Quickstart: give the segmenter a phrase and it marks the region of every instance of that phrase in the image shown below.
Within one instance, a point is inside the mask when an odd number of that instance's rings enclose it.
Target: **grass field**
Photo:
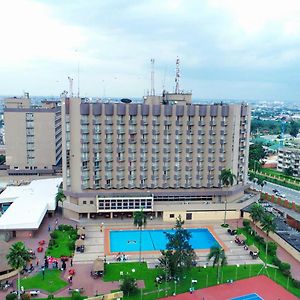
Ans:
[[[25,290],[28,289],[40,289],[51,293],[55,292],[68,285],[68,283],[62,279],[60,277],[61,271],[59,270],[51,270],[47,269],[46,271],[45,269],[45,275],[43,280],[42,272],[40,272],[33,276],[22,279],[21,280],[21,286],[23,286]]]
[[[70,231],[54,230],[53,232],[55,236],[55,241],[53,245],[52,246],[50,241],[48,248],[46,252],[46,255],[51,256],[56,258],[60,258],[62,256],[72,256],[73,254],[74,248],[74,244],[75,242],[74,237]]]

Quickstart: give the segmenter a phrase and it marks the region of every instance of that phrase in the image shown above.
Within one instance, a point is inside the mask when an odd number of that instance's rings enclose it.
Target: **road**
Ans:
[[[274,194],[272,190],[275,189],[277,189],[280,193],[285,195],[287,200],[300,204],[300,191],[297,191],[283,186],[268,182],[267,183],[263,188],[263,192],[267,192],[269,194]],[[261,190],[261,186],[259,186],[250,182],[250,186],[255,188],[260,191]]]

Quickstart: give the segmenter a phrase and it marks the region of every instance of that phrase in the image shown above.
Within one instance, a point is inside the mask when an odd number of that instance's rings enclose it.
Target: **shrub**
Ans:
[[[274,242],[268,242],[268,253],[273,256],[276,256],[277,246],[278,245]]]
[[[293,279],[293,283],[296,288],[300,288],[300,281]]]
[[[6,296],[6,300],[16,300],[17,299],[17,295],[15,294],[7,294]]]
[[[279,268],[283,274],[288,276],[290,275],[290,271],[291,265],[289,263],[283,262],[279,265]]]
[[[74,251],[75,250],[75,246],[74,242],[69,242],[68,246],[69,250]]]
[[[47,299],[54,299],[54,295],[50,294],[51,295],[48,295]]]
[[[243,220],[243,226],[246,227],[250,227],[250,221],[248,220]]]
[[[73,291],[72,294],[71,299],[74,300],[81,300],[82,298],[79,292]]]
[[[221,226],[225,228],[228,228],[229,226],[229,224],[222,224]]]
[[[281,264],[281,260],[276,256],[275,255],[272,259],[272,261],[274,265],[279,267]]]
[[[51,234],[50,232],[50,236],[54,241],[58,236],[58,234],[56,230],[54,230]]]
[[[28,293],[23,293],[25,294],[21,295],[21,299],[23,300],[27,300],[31,299],[31,295]]]
[[[75,229],[70,225],[62,224],[58,226],[58,230],[63,231],[72,231]]]
[[[129,296],[130,295],[136,294],[138,291],[137,284],[135,279],[127,275],[125,277],[124,275],[123,281],[120,287],[124,294]]]

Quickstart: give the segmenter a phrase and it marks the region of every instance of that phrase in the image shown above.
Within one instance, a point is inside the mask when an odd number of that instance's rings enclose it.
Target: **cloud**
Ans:
[[[0,89],[7,94],[25,88],[36,94],[46,94],[57,90],[57,94],[68,87],[67,77],[70,76],[76,79],[78,62],[80,67],[81,88],[83,95],[102,95],[105,88],[107,96],[141,96],[150,87],[150,59],[155,57],[155,74],[156,90],[160,91],[164,85],[169,91],[174,89],[175,60],[178,55],[181,60],[181,87],[187,90],[192,89],[195,97],[210,98],[210,94],[215,96],[230,95],[237,98],[248,94],[257,98],[268,96],[272,97],[299,96],[297,89],[286,92],[289,82],[293,88],[299,66],[300,4],[295,0],[280,1],[275,0],[251,1],[219,0],[167,0],[163,1],[157,0],[116,0],[112,1],[84,0],[70,1],[58,0],[41,1],[25,0],[14,0],[4,2],[0,15],[1,40],[0,57]],[[7,82],[7,77],[14,78],[13,84]],[[261,88],[253,88],[255,84]]]

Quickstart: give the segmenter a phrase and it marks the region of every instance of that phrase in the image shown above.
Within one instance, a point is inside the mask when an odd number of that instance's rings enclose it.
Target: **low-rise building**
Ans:
[[[283,148],[278,150],[278,161],[277,170],[283,172],[288,169],[291,169],[293,172],[293,176],[295,176],[300,177],[300,149],[292,148]]]

